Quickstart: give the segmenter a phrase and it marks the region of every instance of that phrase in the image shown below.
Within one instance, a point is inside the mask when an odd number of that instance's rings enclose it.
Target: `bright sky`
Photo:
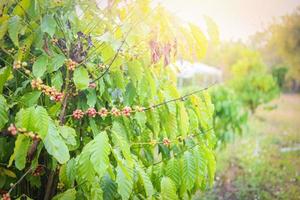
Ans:
[[[204,28],[203,25],[203,15],[210,16],[218,25],[221,39],[227,40],[232,39],[236,40],[239,39],[246,40],[250,34],[251,35],[260,30],[273,20],[273,19],[291,12],[300,4],[300,0],[161,0],[162,4],[181,18],[186,21],[189,21],[197,24]]]

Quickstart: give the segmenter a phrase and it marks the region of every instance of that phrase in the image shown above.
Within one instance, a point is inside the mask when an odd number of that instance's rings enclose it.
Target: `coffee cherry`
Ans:
[[[116,117],[120,116],[121,114],[121,112],[116,108],[112,108],[111,110],[111,114]]]
[[[128,117],[129,115],[130,117],[130,113],[132,112],[132,109],[129,107],[127,106],[123,108],[122,113],[123,115]]]
[[[166,146],[168,146],[172,143],[171,142],[168,138],[164,138],[163,140],[163,144]]]
[[[61,102],[64,96],[64,94],[59,92],[57,92],[52,96],[54,99],[54,101],[59,102]]]
[[[77,109],[74,111],[73,112],[72,116],[73,114],[73,118],[77,119],[81,119],[84,115],[84,112],[82,110],[78,109]]]
[[[11,200],[10,195],[9,193],[6,193],[2,195],[2,199],[5,200]]]
[[[17,133],[18,132],[17,129],[14,124],[10,124],[10,127],[9,125],[8,130],[11,134],[11,135],[15,136]]]
[[[22,61],[22,67],[27,67],[28,65],[28,63],[24,61],[23,63]]]
[[[43,172],[43,166],[42,165],[38,165],[34,171],[32,173],[33,176],[40,176]]]
[[[58,43],[58,39],[56,38],[52,38],[51,41],[52,44],[54,45]]]
[[[102,117],[106,117],[108,114],[108,112],[106,108],[101,108],[98,112],[98,114]]]
[[[71,71],[74,71],[76,67],[77,63],[71,59],[68,59],[66,62],[67,69]]]
[[[36,79],[31,81],[31,86],[34,90],[36,88],[39,90],[43,89],[42,88],[42,83],[43,83],[41,79],[39,78]]]
[[[13,69],[20,69],[21,67],[21,61],[14,61],[13,65]]]
[[[97,111],[93,108],[89,108],[87,111],[88,116],[91,117],[95,117],[97,113]]]
[[[27,69],[25,69],[25,74],[29,75],[30,73],[31,75],[31,71]]]

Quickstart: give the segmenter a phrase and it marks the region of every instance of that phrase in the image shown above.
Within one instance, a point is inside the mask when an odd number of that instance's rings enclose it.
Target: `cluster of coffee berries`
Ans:
[[[38,165],[34,171],[32,173],[33,176],[40,176],[43,172],[43,166],[42,165]]]
[[[128,117],[134,112],[143,112],[145,108],[143,107],[136,106],[134,110],[131,107],[127,106],[120,110],[119,109],[114,107],[109,111],[105,108],[100,108],[97,113],[96,108],[90,108],[85,112],[80,109],[78,109],[74,110],[72,115],[74,119],[81,119],[86,114],[90,117],[96,117],[97,114],[102,117],[106,117],[109,115],[111,115],[115,117],[124,116]]]
[[[18,131],[14,124],[10,124],[10,127],[9,125],[8,130],[12,136],[15,136],[18,132]]]
[[[82,110],[78,109],[75,110],[75,112],[74,110],[72,115],[74,119],[80,119],[84,116],[84,112]]]
[[[17,60],[19,61],[14,61],[13,65],[13,69],[20,69],[22,67],[27,67],[28,66],[27,62],[22,62],[21,64],[21,61]]]
[[[172,143],[171,142],[168,138],[164,138],[163,140],[163,144],[166,146],[168,146]]]
[[[24,135],[29,137],[33,139],[31,140],[40,140],[41,139],[40,136],[39,136],[36,134],[30,131],[31,132],[25,132],[23,133]]]
[[[8,193],[6,193],[2,195],[2,199],[5,200],[11,200],[10,194]]]
[[[53,38],[50,40],[53,45],[54,45],[58,43],[58,39],[57,38]]]
[[[75,70],[77,63],[71,59],[67,59],[69,60],[65,60],[67,61],[65,62],[68,70],[73,71]]]
[[[53,87],[48,86],[44,84],[43,84],[42,80],[38,78],[39,79],[32,80],[31,82],[31,86],[33,89],[37,89],[43,92],[45,95],[50,96],[50,99],[55,101],[57,102],[61,102],[64,96],[64,94],[60,92],[59,92]]]
[[[21,62],[22,61],[14,61],[13,65],[13,69],[20,69],[22,67]]]
[[[86,114],[90,117],[94,117],[93,118],[97,115],[97,112],[95,108],[89,108],[86,113],[88,113]]]
[[[29,132],[24,128],[17,128],[14,124],[10,124],[10,125],[7,130],[9,131],[12,136],[16,136],[19,133],[25,134],[24,135],[29,137],[33,139],[34,140],[38,140],[41,138],[38,135],[30,131]]]

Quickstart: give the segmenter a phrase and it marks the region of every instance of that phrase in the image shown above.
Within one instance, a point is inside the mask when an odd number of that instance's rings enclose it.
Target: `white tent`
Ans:
[[[173,66],[173,67],[177,67],[179,70],[179,72],[177,76],[178,78],[178,86],[182,88],[182,87],[191,86],[207,86],[213,83],[222,81],[222,74],[223,74],[221,70],[215,67],[207,65],[203,63],[192,63],[185,61],[177,61]]]

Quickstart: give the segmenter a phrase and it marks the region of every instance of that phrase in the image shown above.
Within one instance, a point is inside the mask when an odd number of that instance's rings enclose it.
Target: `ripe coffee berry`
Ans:
[[[11,200],[10,195],[9,193],[6,193],[2,195],[2,199],[5,200]]]
[[[101,108],[98,112],[98,114],[102,117],[106,117],[108,114],[108,112],[106,108]]]
[[[130,114],[132,111],[133,110],[129,107],[127,106],[123,108],[122,113],[124,116],[130,116]]]
[[[72,116],[73,114],[73,118],[77,119],[81,119],[84,115],[84,112],[82,110],[78,109],[77,109],[74,111],[73,112]]]
[[[17,133],[18,132],[17,129],[14,124],[10,124],[10,127],[9,125],[8,130],[11,134],[11,135],[15,136]]]
[[[89,108],[87,111],[88,116],[91,117],[95,117],[97,113],[97,111],[93,108]]]

